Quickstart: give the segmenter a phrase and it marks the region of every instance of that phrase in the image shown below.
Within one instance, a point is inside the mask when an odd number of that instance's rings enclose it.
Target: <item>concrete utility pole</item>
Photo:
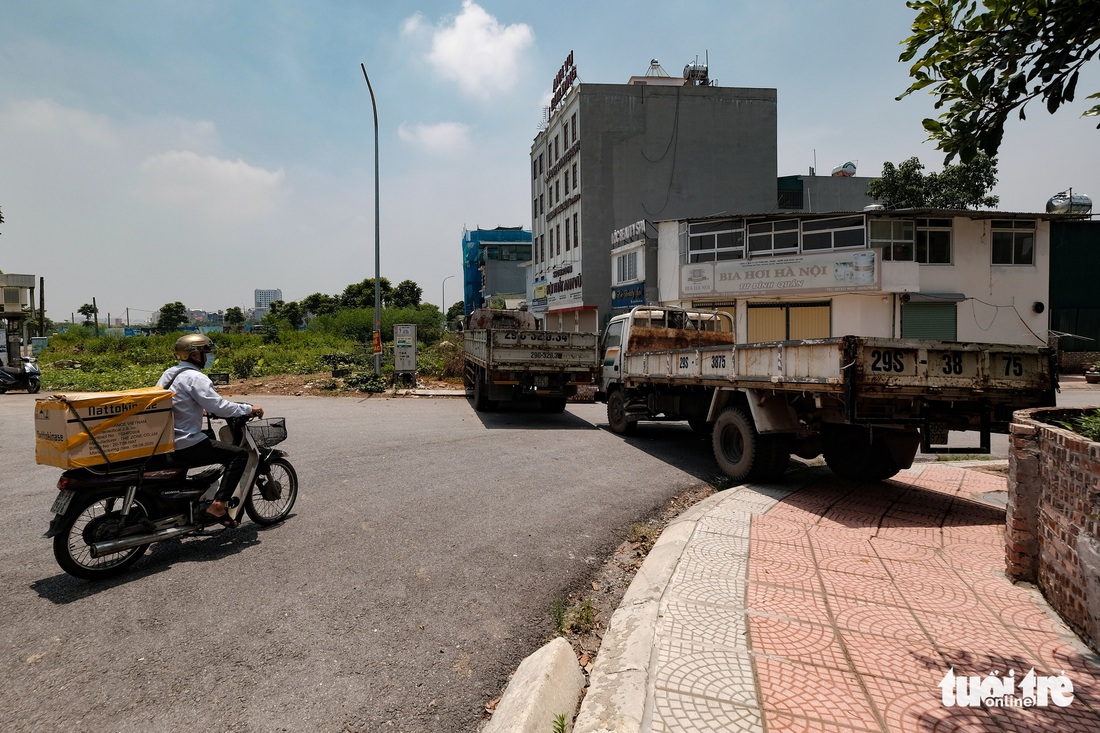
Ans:
[[[379,201],[379,162],[378,157],[379,143],[378,120],[375,96],[365,68],[365,64],[361,63],[361,67],[370,93],[374,118],[375,187],[375,270],[374,293],[375,297],[374,314],[373,348],[375,372],[376,376],[381,376],[381,359],[382,355],[381,340],[381,307],[380,290]]]

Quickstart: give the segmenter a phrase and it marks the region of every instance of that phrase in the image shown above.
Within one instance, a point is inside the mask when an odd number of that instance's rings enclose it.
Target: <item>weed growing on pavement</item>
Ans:
[[[567,608],[564,598],[559,596],[554,598],[551,603],[551,613],[554,629],[559,633],[564,633],[566,608]]]
[[[552,728],[552,733],[567,733],[567,722],[565,714],[558,714],[554,720]]]
[[[641,522],[633,524],[630,528],[629,541],[636,546],[641,555],[648,554],[654,545],[662,531],[662,527],[648,522]]]
[[[565,630],[570,633],[581,635],[590,633],[596,627],[596,610],[592,600],[586,597],[573,607],[567,615],[567,626]]]

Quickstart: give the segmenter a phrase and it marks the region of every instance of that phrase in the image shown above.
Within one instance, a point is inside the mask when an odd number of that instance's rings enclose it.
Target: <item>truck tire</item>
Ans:
[[[626,436],[634,433],[638,422],[630,417],[626,409],[626,401],[621,389],[616,389],[609,394],[607,404],[607,415],[609,426],[614,433]]]
[[[472,400],[474,409],[479,412],[489,412],[495,410],[495,403],[487,397],[488,386],[484,374],[477,373],[473,380],[473,393]]]
[[[901,469],[892,456],[886,441],[873,435],[868,428],[856,426],[833,426],[823,434],[824,442],[823,456],[828,467],[841,478],[863,482],[881,481],[896,475]]]
[[[756,430],[749,411],[745,407],[735,406],[726,409],[720,414],[714,424],[712,435],[712,446],[715,459],[722,471],[731,479],[738,482],[750,480],[756,470],[763,441],[766,445],[768,440],[761,441],[761,437]]]

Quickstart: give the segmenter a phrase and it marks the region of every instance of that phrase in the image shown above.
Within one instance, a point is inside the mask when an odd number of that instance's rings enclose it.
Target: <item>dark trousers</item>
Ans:
[[[248,459],[248,451],[243,448],[211,439],[205,439],[198,444],[172,452],[172,461],[175,465],[193,467],[220,464],[226,468],[215,496],[215,500],[227,502],[243,475]]]

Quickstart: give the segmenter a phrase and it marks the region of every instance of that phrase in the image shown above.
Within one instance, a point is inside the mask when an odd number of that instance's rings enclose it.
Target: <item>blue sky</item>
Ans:
[[[464,227],[530,226],[529,150],[556,72],[571,50],[582,82],[623,83],[657,58],[671,75],[709,54],[711,76],[721,85],[778,89],[779,173],[792,175],[856,160],[860,175],[877,175],[884,163],[919,156],[929,171],[942,168],[942,157],[926,139],[920,121],[934,112],[928,94],[894,101],[907,85],[907,68],[896,60],[914,14],[899,0],[697,0],[691,3],[558,0],[552,3],[456,0],[423,2],[271,1],[8,0],[0,16],[0,228],[0,270],[46,277],[47,314],[59,321],[95,297],[102,313],[142,322],[168,301],[207,311],[251,305],[254,288],[281,288],[289,301],[317,292],[334,294],[374,273],[374,135],[370,99],[359,65],[365,63],[379,106],[382,275],[395,283],[411,278],[423,287],[425,301],[440,304],[445,277],[447,305],[461,298],[460,238]],[[1033,104],[1026,122],[1011,121],[1000,155],[1001,209],[1041,211],[1048,196],[1069,187],[1100,198],[1100,130],[1081,116],[1087,94],[1100,88],[1096,63],[1079,85],[1079,100],[1053,116]]]

